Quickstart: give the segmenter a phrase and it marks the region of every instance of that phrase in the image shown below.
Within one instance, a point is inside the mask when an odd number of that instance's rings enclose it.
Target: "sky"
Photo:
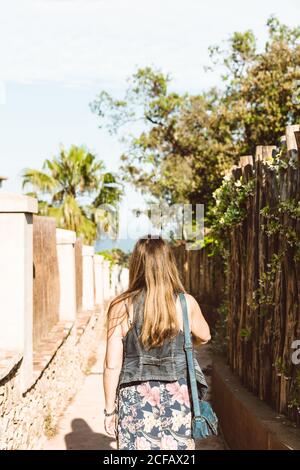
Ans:
[[[220,85],[219,73],[205,73],[203,67],[209,64],[208,47],[226,40],[233,31],[252,29],[261,46],[266,38],[265,20],[272,14],[290,26],[300,24],[300,9],[299,0],[254,0],[247,2],[236,0],[216,0],[212,2],[199,0],[0,0],[0,174],[8,177],[2,188],[6,191],[21,192],[21,171],[27,167],[41,168],[43,161],[58,153],[59,145],[84,144],[104,161],[108,170],[118,172],[119,158],[122,148],[116,136],[112,137],[98,127],[97,117],[90,111],[89,104],[103,88],[116,96],[121,96],[126,86],[126,79],[139,67],[150,65],[157,67],[172,76],[172,88],[179,92],[197,93],[213,85]],[[132,189],[126,188],[126,195],[131,200],[140,200]]]

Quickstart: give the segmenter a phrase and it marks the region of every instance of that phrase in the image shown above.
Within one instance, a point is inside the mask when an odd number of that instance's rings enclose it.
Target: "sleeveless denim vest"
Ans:
[[[133,324],[123,339],[123,363],[120,375],[119,386],[133,383],[153,380],[169,382],[176,381],[182,378],[188,379],[188,374],[184,344],[184,334],[182,330],[172,339],[166,340],[162,346],[153,348],[149,350],[145,350],[139,338],[142,329],[145,292],[142,291],[133,301]],[[202,371],[196,359],[195,361],[196,374],[200,399],[204,398],[208,386]]]

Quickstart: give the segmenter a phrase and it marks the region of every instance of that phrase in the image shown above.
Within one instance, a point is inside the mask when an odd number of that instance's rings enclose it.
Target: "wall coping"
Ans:
[[[22,194],[7,192],[0,191],[0,213],[38,213],[38,203],[37,199]]]
[[[56,243],[59,244],[74,244],[76,241],[76,235],[75,231],[58,228],[56,228]]]
[[[276,412],[268,405],[244,387],[241,383],[238,377],[234,375],[223,358],[218,356],[214,356],[213,361],[212,384],[213,406],[219,418],[220,424],[224,438],[229,447],[234,450],[300,450],[300,429],[285,416]]]
[[[0,350],[0,384],[1,386],[1,382],[5,382],[5,378],[9,376],[13,369],[19,364],[23,357],[23,353],[16,351]]]

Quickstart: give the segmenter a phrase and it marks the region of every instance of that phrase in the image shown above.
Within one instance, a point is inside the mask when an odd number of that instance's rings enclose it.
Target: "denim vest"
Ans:
[[[139,338],[142,329],[145,294],[143,291],[133,300],[133,324],[123,339],[123,363],[120,375],[119,386],[133,383],[153,380],[171,382],[184,378],[188,379],[188,374],[184,344],[184,334],[182,330],[173,338],[164,342],[162,346],[153,348],[149,350],[145,350]],[[195,360],[196,374],[200,399],[204,398],[207,388],[207,384],[202,371],[196,359]]]

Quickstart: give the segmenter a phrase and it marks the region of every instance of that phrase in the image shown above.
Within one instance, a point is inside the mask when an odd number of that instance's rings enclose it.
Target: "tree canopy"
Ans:
[[[266,145],[276,143],[288,124],[298,122],[300,117],[299,97],[300,93],[300,28],[290,28],[272,17],[267,21],[268,37],[262,51],[258,49],[254,34],[250,31],[234,33],[225,44],[224,48],[216,46],[210,48],[213,69],[219,67],[222,87],[202,91],[198,95],[180,94],[170,90],[170,76],[149,67],[140,69],[131,77],[127,91],[122,99],[116,99],[103,90],[92,104],[92,109],[99,117],[100,127],[106,127],[112,133],[122,132],[125,126],[131,123],[137,134],[128,136],[126,152],[121,156],[122,163],[121,170],[124,179],[156,198],[161,198],[170,203],[178,202],[205,203],[208,208],[213,202],[212,194],[220,185],[225,171],[238,160],[240,155],[254,153],[256,145]]]

